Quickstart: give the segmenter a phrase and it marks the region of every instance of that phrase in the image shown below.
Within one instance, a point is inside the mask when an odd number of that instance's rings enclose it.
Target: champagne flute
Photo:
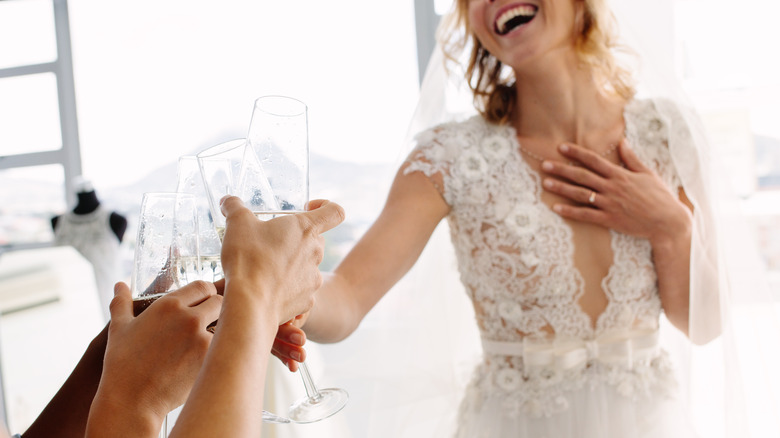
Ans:
[[[131,277],[131,288],[134,312],[136,316],[160,297],[185,285],[192,281],[199,279],[200,271],[198,232],[198,221],[196,213],[196,199],[192,194],[169,193],[144,193],[142,201],[134,257],[133,271]],[[166,414],[160,433],[160,438],[166,438],[168,431],[168,418]]]
[[[262,220],[272,219],[280,215],[298,213],[304,211],[309,199],[309,161],[307,108],[304,103],[296,99],[284,96],[264,96],[255,100],[247,139],[254,154],[259,160],[263,173],[267,178],[268,191],[262,202],[250,207],[258,218]],[[309,423],[324,419],[340,411],[348,402],[348,392],[339,388],[318,389],[312,380],[306,363],[301,362],[299,368],[307,395],[291,404],[288,416],[296,423]]]
[[[195,210],[195,196],[188,194],[158,192],[160,193],[144,193],[142,201],[134,257],[133,272],[131,278],[131,288],[136,315],[161,296],[179,288],[199,278],[200,265],[198,239],[198,223]]]
[[[204,189],[210,212],[211,221],[220,249],[225,230],[225,218],[221,211],[219,203],[222,197],[229,194],[238,196],[251,208],[261,208],[265,199],[270,197],[267,181],[254,154],[248,147],[245,139],[235,139],[211,147],[199,153],[196,157],[200,171],[201,183]],[[263,421],[269,423],[290,423],[290,419],[279,416],[264,410],[263,415]]]
[[[196,156],[183,156],[178,159],[176,193],[187,193],[195,196],[196,210],[199,226],[199,232],[198,236],[201,266],[201,272],[200,279],[211,282],[215,282],[223,277],[220,258],[221,243],[214,225],[205,187]]]
[[[221,212],[219,200],[226,195],[233,195],[239,197],[251,211],[268,210],[268,203],[273,203],[274,199],[262,168],[255,154],[249,147],[246,139],[241,138],[228,141],[209,148],[199,153],[197,158],[206,192],[212,219],[220,241],[224,238],[225,226],[225,218]]]

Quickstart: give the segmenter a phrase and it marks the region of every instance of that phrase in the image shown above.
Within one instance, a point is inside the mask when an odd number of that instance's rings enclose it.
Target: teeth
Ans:
[[[519,16],[523,16],[530,17],[534,16],[536,12],[536,8],[530,5],[521,5],[506,11],[499,16],[496,22],[496,27],[499,32],[503,34],[507,31],[506,27],[506,23],[512,19]]]

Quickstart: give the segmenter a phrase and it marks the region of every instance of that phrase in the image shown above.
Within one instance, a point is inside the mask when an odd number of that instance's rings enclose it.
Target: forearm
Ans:
[[[690,285],[691,227],[689,221],[687,226],[681,227],[679,231],[653,243],[653,257],[658,278],[658,287],[662,306],[667,317],[672,324],[688,336],[689,330]]]
[[[118,436],[130,438],[158,438],[166,413],[152,411],[143,406],[139,405],[133,400],[126,402],[120,402],[111,398],[110,389],[100,390],[96,396],[90,412],[86,433],[83,437],[90,438],[113,438]]]
[[[90,409],[98,387],[102,371],[107,339],[107,333],[108,325],[92,341],[71,374],[59,390],[29,428],[23,435],[24,438],[84,438]]]
[[[310,311],[303,329],[306,333],[307,339],[322,343],[333,343],[343,340],[356,330],[366,313],[358,310],[356,300],[352,298],[351,285],[341,276],[335,273],[325,274],[322,287],[318,290],[314,307]]]
[[[256,297],[234,295],[225,300],[219,319],[218,327],[203,366],[188,399],[170,437],[186,437],[245,436],[259,437],[262,424],[264,382],[271,348],[278,326],[270,305]],[[225,294],[230,294],[237,291],[229,291]]]
[[[317,342],[339,342],[355,331],[364,317],[391,288],[412,268],[439,222],[448,214],[449,208],[430,179],[420,172],[404,173],[402,167],[396,178],[382,212],[375,222],[330,276],[326,277],[323,285],[317,293],[315,306],[304,326],[308,338]]]

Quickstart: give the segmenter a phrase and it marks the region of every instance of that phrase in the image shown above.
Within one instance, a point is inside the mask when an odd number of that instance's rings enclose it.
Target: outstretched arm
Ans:
[[[316,302],[303,327],[309,339],[319,342],[336,342],[345,338],[356,329],[363,318],[394,284],[402,278],[415,263],[437,225],[449,213],[449,207],[431,180],[420,172],[404,173],[404,165],[397,174],[382,212],[376,221],[335,270],[332,274],[326,276],[322,287],[316,295]]]

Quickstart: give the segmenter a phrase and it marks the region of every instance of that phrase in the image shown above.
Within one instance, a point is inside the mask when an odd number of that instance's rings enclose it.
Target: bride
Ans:
[[[522,3],[500,0],[456,0],[441,42],[449,60],[460,59],[463,47],[471,48],[464,70],[479,116],[426,129],[416,136],[416,147],[398,171],[381,215],[319,289],[312,312],[297,320],[312,341],[338,343],[354,331],[368,312],[415,263],[439,222],[447,218],[463,285],[472,302],[484,353],[461,403],[457,437],[695,437],[681,406],[672,359],[659,342],[660,313],[696,343],[706,343],[721,332],[718,306],[695,313],[690,309],[701,302],[718,303],[718,289],[708,275],[716,276],[705,254],[694,261],[710,268],[693,270],[705,279],[694,283],[711,294],[702,301],[692,301],[691,257],[709,209],[699,170],[694,137],[683,111],[669,100],[637,100],[630,73],[615,60],[616,38],[604,0],[536,0]],[[702,330],[691,331],[693,314]]]

